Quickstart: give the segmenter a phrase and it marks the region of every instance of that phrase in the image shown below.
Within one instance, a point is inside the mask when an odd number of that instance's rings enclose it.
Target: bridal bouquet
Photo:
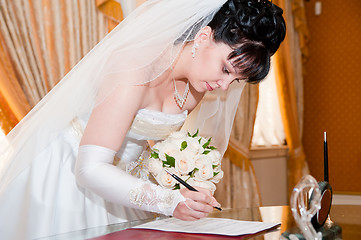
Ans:
[[[165,140],[156,144],[152,147],[149,162],[148,169],[158,183],[165,188],[178,189],[184,186],[180,184],[163,169],[167,168],[171,172],[177,175],[192,186],[197,186],[208,189],[214,192],[216,188],[215,183],[219,182],[223,176],[223,172],[221,169],[221,156],[214,146],[210,146],[211,138],[207,139],[198,135],[198,131],[192,135],[184,131],[174,132]]]

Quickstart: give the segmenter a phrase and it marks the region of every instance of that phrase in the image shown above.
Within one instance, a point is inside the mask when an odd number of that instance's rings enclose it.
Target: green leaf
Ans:
[[[166,157],[166,160],[168,161],[166,161],[169,166],[174,167],[175,167],[175,158],[170,156],[166,154],[165,153]]]
[[[213,177],[219,174],[219,172],[213,172]]]
[[[180,189],[180,186],[178,182],[177,185],[176,183],[173,189],[174,190]]]
[[[162,166],[164,167],[168,167],[169,169],[170,166],[167,161],[161,161],[163,162]]]
[[[207,148],[210,143],[212,138],[208,138],[210,139],[204,144],[203,145],[202,147],[205,148]]]
[[[159,154],[157,152],[153,151],[151,154],[151,158],[159,159]]]
[[[213,146],[207,146],[206,148],[211,150],[215,150],[216,148]]]
[[[191,178],[193,178],[196,172],[200,170],[198,168],[194,168],[193,171],[192,170],[189,174]],[[187,180],[188,180],[188,179],[187,178]]]
[[[187,134],[189,137],[193,137],[192,136],[188,131]]]
[[[192,135],[193,138],[197,136],[198,136],[199,130],[200,129],[197,129],[196,133]]]
[[[217,165],[212,165],[212,168],[214,169],[219,166]]]
[[[187,148],[187,143],[188,142],[184,141],[181,143],[181,147],[180,151],[182,151]]]
[[[206,150],[201,154],[205,154],[205,155],[209,153],[210,151],[211,150]]]

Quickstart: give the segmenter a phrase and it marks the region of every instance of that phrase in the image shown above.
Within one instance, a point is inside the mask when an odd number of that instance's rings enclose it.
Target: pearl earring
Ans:
[[[195,43],[192,48],[191,53],[192,51],[192,56],[194,59],[196,54],[196,50],[199,46],[199,44],[198,43]]]

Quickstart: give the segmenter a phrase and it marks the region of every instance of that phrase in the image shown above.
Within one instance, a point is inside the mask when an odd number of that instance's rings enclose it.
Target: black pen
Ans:
[[[328,171],[328,154],[327,137],[326,132],[324,132],[324,180],[325,182],[329,182]]]
[[[175,174],[172,173],[168,170],[164,168],[165,171],[169,174],[181,184],[187,188],[188,189],[192,191],[194,191],[199,192],[199,191],[187,183]],[[216,209],[220,211],[221,211],[223,210],[219,207],[212,206]]]

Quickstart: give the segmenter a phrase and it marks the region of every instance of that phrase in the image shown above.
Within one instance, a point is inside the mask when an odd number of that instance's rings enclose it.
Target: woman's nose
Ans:
[[[222,79],[217,81],[217,85],[223,90],[228,90],[228,88],[230,84],[232,81],[227,79]]]

